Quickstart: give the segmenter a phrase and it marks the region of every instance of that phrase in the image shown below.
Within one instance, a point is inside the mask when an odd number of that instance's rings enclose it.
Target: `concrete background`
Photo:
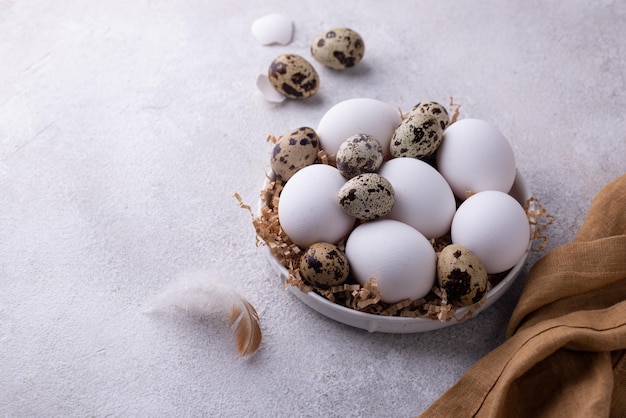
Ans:
[[[352,97],[372,97],[407,109],[422,99],[447,103],[450,96],[462,104],[461,117],[477,117],[496,124],[513,145],[518,168],[555,220],[549,231],[548,249],[569,241],[582,223],[593,195],[606,183],[626,171],[626,2],[579,0],[565,2],[436,0],[372,2],[288,1],[74,1],[0,0],[0,416],[415,416],[445,391],[468,367],[503,341],[505,327],[531,266],[541,254],[532,253],[520,279],[500,301],[475,319],[443,330],[419,334],[372,334],[337,323],[312,311],[282,287],[261,250],[256,248],[249,214],[239,208],[234,192],[254,206],[269,162],[268,134],[279,135],[302,125],[314,126],[331,105]],[[180,272],[208,268],[219,268],[259,310],[264,336],[262,348],[251,358],[239,358],[226,325],[217,318],[195,319],[182,314],[151,316],[141,312],[142,305]],[[307,101],[270,104],[255,89],[255,79],[277,55],[288,51],[308,57],[309,42],[320,32],[341,25],[358,31],[367,43],[364,61],[354,69],[340,74],[315,64],[322,80],[318,95]],[[262,47],[250,34],[251,21],[270,12],[283,12],[295,20],[294,40],[289,46]]]

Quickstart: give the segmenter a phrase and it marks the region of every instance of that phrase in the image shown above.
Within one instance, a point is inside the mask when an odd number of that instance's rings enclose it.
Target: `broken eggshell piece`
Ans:
[[[286,45],[291,42],[293,34],[293,20],[284,15],[276,13],[272,13],[259,18],[252,23],[251,30],[252,34],[260,44],[265,46],[277,44],[280,45]]]
[[[263,95],[266,100],[273,103],[280,103],[287,99],[287,97],[278,92],[273,86],[270,82],[268,76],[265,74],[259,74],[256,81],[256,85],[258,89]]]

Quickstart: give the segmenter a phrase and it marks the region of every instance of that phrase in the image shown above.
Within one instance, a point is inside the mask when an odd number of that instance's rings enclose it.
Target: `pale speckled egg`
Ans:
[[[301,255],[299,271],[302,277],[307,283],[323,287],[328,287],[341,285],[347,280],[350,270],[348,261],[344,253],[336,245],[329,243],[314,243]]]
[[[335,167],[323,164],[314,164],[305,167],[295,173],[285,185],[279,197],[278,210],[279,223],[286,234],[297,246],[303,249],[317,242],[327,242],[336,244],[346,236],[354,226],[355,218],[347,214],[337,202],[337,195],[339,190],[345,183],[345,179]]]
[[[268,70],[268,77],[271,84],[276,90],[285,96],[292,99],[302,99],[310,97],[316,93],[320,84],[318,74],[314,67],[304,58],[295,54],[283,54],[276,58],[271,64]]]
[[[480,301],[486,293],[488,281],[488,275],[482,263],[478,257],[463,246],[453,244],[445,247],[438,255],[437,268],[437,278],[439,286],[446,291],[447,296],[450,303],[456,306],[464,306],[471,305]]]
[[[389,303],[394,303],[404,299],[416,299],[426,296],[434,285],[436,278],[436,254],[430,242],[420,233],[415,229],[401,222],[387,219],[380,219],[361,224],[354,229],[346,241],[345,254],[350,264],[352,275],[360,284],[364,285],[372,278],[376,279],[381,295],[381,301]]]
[[[424,159],[434,154],[441,143],[442,139],[442,131],[436,118],[432,116],[416,112],[407,117],[394,132],[390,144],[390,152],[393,158],[406,157]]]
[[[490,190],[495,190],[508,193],[514,182],[516,174],[516,165],[513,150],[504,135],[493,125],[485,121],[477,119],[462,119],[452,124],[444,131],[442,142],[436,154],[437,168],[447,181],[457,197],[462,200],[474,193]]]
[[[284,181],[288,180],[299,170],[304,167],[316,163],[317,155],[320,150],[320,142],[316,133],[312,128],[306,127],[300,127],[280,137],[278,141],[275,145],[271,156],[270,165],[274,173]]]
[[[322,149],[332,155],[336,154],[341,144],[350,136],[361,133],[365,133],[374,137],[380,142],[385,158],[389,157],[389,143],[394,132],[401,122],[400,113],[397,108],[379,100],[368,98],[355,98],[340,102],[331,107],[321,118],[316,130],[320,138]]]
[[[530,225],[526,212],[518,201],[508,194],[498,191],[484,191],[473,195],[464,201],[457,210],[454,216],[451,227],[451,238],[453,243],[463,246],[475,254],[482,262],[488,274],[493,274],[503,272],[511,268],[520,261],[527,250],[530,242]]]
[[[372,173],[378,170],[383,161],[383,152],[382,147],[377,139],[370,135],[364,133],[353,135],[341,144],[336,155],[336,165],[338,169],[345,177],[349,179],[363,173]]]
[[[409,114],[419,113],[432,116],[436,118],[440,127],[443,132],[448,126],[450,122],[450,118],[447,109],[442,105],[436,102],[432,101],[424,101],[419,103],[413,108]]]
[[[346,213],[358,219],[365,220],[370,220],[379,218],[390,212],[394,204],[394,191],[392,185],[388,180],[376,173],[363,173],[348,180],[340,189],[337,196],[337,201]]]
[[[384,177],[392,184],[395,194],[395,203],[387,218],[394,219],[405,223],[415,228],[428,238],[438,238],[445,234],[449,231],[456,209],[456,202],[452,191],[445,180],[437,170],[425,162],[414,158],[394,158],[384,163],[379,171],[380,175]]]
[[[348,28],[335,28],[317,36],[311,44],[311,54],[320,63],[328,67],[339,70],[344,70],[352,67],[358,64],[363,57],[365,50],[365,45],[361,36],[355,31]]]

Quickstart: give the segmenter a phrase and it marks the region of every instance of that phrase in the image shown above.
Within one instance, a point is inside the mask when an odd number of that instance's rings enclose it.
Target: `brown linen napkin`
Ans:
[[[549,252],[532,267],[527,282],[510,321],[505,342],[476,363],[450,388],[423,413],[421,417],[601,417],[626,417],[626,173],[603,188],[593,200],[587,218],[574,240]]]

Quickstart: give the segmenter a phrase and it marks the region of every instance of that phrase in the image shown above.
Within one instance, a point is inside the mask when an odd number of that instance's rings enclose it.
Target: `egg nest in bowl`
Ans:
[[[496,273],[488,274],[485,292],[470,303],[458,304],[451,301],[445,289],[439,286],[437,279],[425,295],[417,298],[406,298],[391,302],[385,301],[376,277],[371,277],[367,280],[356,280],[351,270],[346,281],[338,285],[319,285],[305,279],[301,271],[301,260],[306,247],[296,245],[281,226],[278,210],[282,192],[288,180],[284,181],[272,171],[268,176],[261,191],[258,211],[255,213],[239,199],[242,207],[251,211],[258,245],[264,245],[268,249],[272,265],[293,293],[309,306],[327,316],[344,323],[372,331],[395,332],[416,332],[439,328],[448,324],[462,322],[493,303],[508,289],[520,272],[535,239],[539,238],[545,242],[544,230],[547,225],[538,226],[538,219],[550,217],[538,200],[531,196],[528,185],[515,169],[515,179],[509,193],[523,209],[528,221],[528,236],[523,253],[514,265]],[[450,231],[427,240],[438,257],[442,250],[453,243]],[[312,164],[323,164],[336,168],[336,154],[321,148]],[[437,169],[437,162],[434,153],[427,158],[419,159]],[[341,251],[345,252],[347,236],[335,243]],[[370,220],[356,219],[350,233],[358,226],[370,222]],[[465,199],[455,197],[455,209],[459,208]],[[394,157],[385,156],[385,163]],[[450,126],[456,121],[454,116]]]

